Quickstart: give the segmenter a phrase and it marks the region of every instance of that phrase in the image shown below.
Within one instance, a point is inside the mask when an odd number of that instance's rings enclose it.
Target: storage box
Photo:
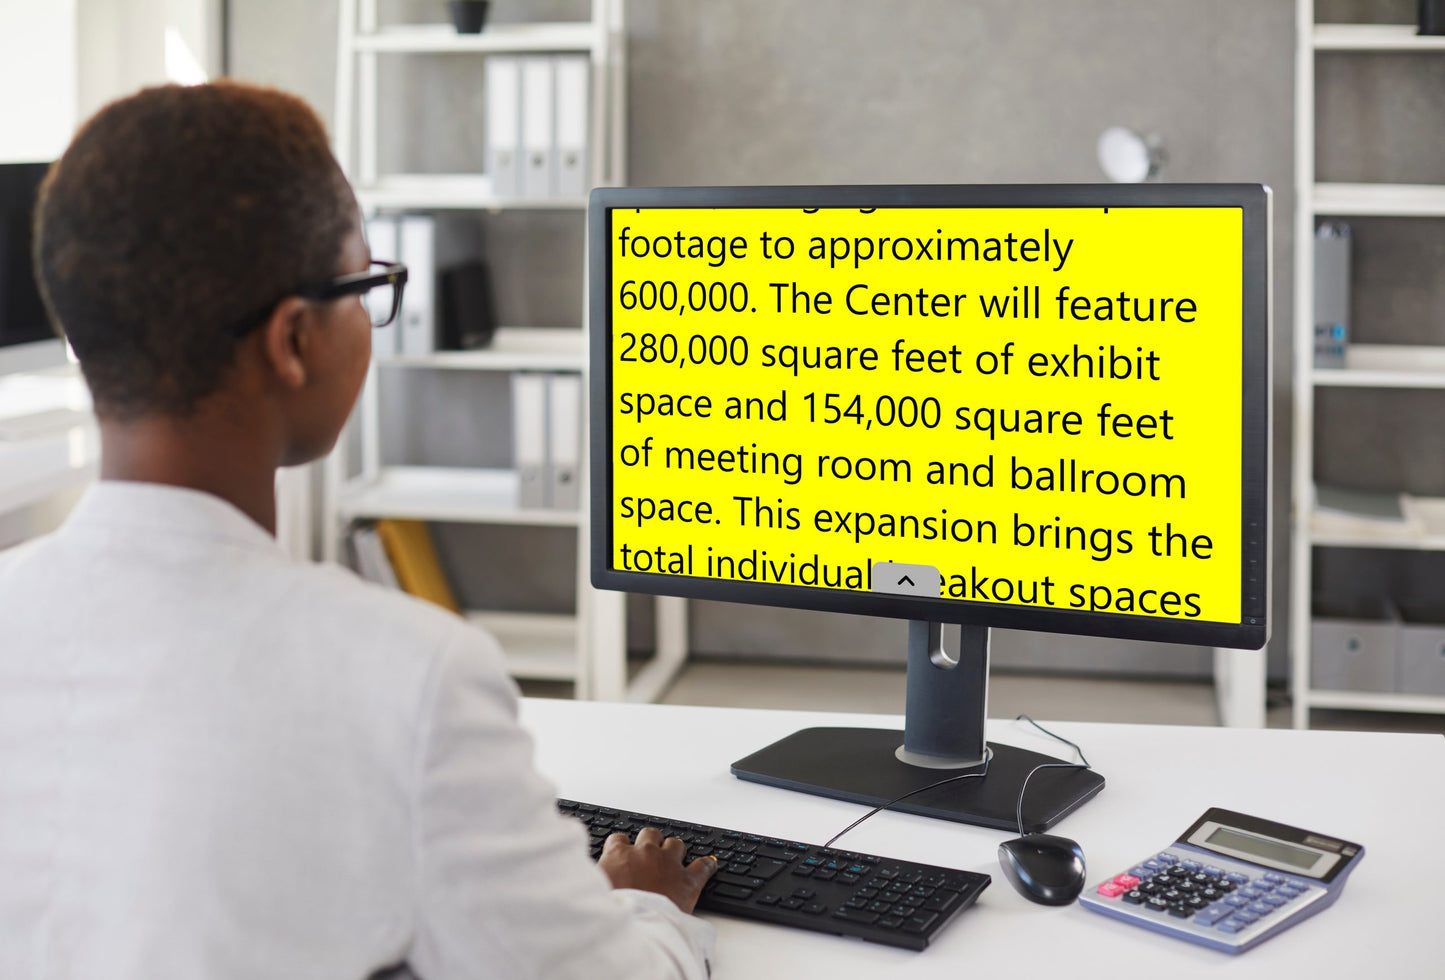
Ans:
[[[1398,664],[1399,621],[1395,611],[1382,600],[1379,604],[1380,619],[1314,618],[1311,625],[1311,687],[1316,689],[1372,692],[1393,692],[1397,690]]]
[[[1424,695],[1445,695],[1445,625],[1444,618],[1432,614],[1427,618],[1406,606],[1399,634],[1399,662],[1398,691],[1405,694]]]

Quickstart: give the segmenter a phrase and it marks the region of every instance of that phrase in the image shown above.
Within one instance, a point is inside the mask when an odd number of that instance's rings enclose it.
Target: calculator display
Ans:
[[[1207,838],[1205,842],[1260,857],[1303,870],[1308,870],[1315,865],[1320,855],[1316,852],[1245,834],[1221,826]]]

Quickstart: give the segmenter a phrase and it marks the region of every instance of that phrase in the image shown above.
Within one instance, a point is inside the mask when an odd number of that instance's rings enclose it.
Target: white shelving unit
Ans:
[[[436,521],[577,529],[575,615],[533,614],[498,610],[468,611],[466,619],[490,630],[499,640],[512,673],[519,678],[574,681],[577,698],[652,701],[663,691],[686,659],[686,620],[683,600],[657,600],[657,656],[630,680],[626,656],[624,595],[590,588],[586,503],[574,510],[522,508],[518,503],[518,477],[512,469],[381,465],[379,372],[423,369],[478,372],[575,372],[587,378],[586,304],[579,296],[579,327],[566,329],[519,326],[498,329],[489,348],[386,359],[372,364],[353,422],[360,430],[360,458],[353,467],[343,441],[327,462],[323,547],[328,560],[341,559],[345,529],[353,520],[391,517]],[[536,200],[497,198],[488,174],[388,174],[380,172],[378,61],[381,56],[442,56],[567,52],[588,54],[591,64],[591,183],[619,184],[625,172],[625,58],[623,0],[592,0],[591,18],[581,23],[496,24],[475,35],[461,35],[445,24],[384,25],[379,21],[377,0],[340,0],[335,145],[365,212],[530,209],[585,210],[586,197]]]
[[[1316,387],[1361,387],[1395,389],[1445,389],[1445,346],[1351,344],[1344,368],[1315,368],[1313,360],[1313,242],[1317,217],[1445,217],[1445,185],[1317,183],[1315,179],[1315,59],[1319,52],[1445,52],[1445,37],[1418,36],[1414,25],[1314,24],[1314,0],[1298,0],[1296,70],[1295,398],[1293,498],[1293,581],[1291,594],[1293,721],[1295,728],[1308,727],[1311,708],[1445,713],[1445,696],[1315,689],[1311,682],[1311,560],[1314,547],[1375,548],[1445,551],[1445,498],[1409,498],[1405,504],[1414,519],[1401,528],[1365,529],[1314,509],[1314,403]]]

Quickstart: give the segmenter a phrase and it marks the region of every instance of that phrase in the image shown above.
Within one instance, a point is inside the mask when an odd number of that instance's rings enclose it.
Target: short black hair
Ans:
[[[50,315],[76,352],[100,416],[123,418],[152,414],[185,416],[222,384],[239,342],[226,328],[305,285],[337,276],[343,245],[358,221],[355,198],[328,145],[325,128],[313,110],[299,98],[271,88],[228,81],[189,87],[172,85],[150,88],[106,106],[84,125],[44,180],[36,208],[34,245],[36,273]]]

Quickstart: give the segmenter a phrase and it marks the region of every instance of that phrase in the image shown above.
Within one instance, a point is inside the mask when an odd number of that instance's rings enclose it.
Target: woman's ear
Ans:
[[[280,385],[287,389],[298,390],[306,386],[309,380],[308,357],[315,312],[314,305],[299,297],[293,296],[282,300],[259,329],[262,359]]]

